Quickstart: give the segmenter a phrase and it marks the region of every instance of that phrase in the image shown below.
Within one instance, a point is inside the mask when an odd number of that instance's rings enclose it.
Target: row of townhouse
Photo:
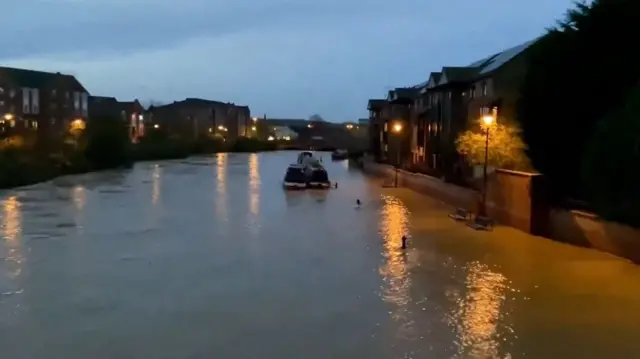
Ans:
[[[74,128],[84,128],[89,120],[121,119],[127,127],[132,141],[136,142],[149,131],[163,129],[168,132],[195,138],[203,134],[218,135],[232,140],[240,136],[250,137],[256,132],[248,106],[241,106],[231,103],[190,98],[165,105],[146,108],[137,100],[129,101],[119,101],[114,97],[92,96],[89,92],[75,76],[66,74],[6,67],[0,67],[0,138],[31,131],[40,135],[64,135]]]
[[[533,40],[484,58],[462,67],[443,67],[439,72],[432,72],[426,81],[418,85],[390,90],[385,99],[372,99],[368,100],[370,150],[377,160],[403,166],[413,166],[432,174],[447,177],[455,177],[459,174],[461,159],[455,148],[455,140],[460,133],[474,125],[483,114],[497,113],[497,122],[508,122],[515,118],[516,104],[519,94],[519,88],[526,73],[528,55],[535,41]]]

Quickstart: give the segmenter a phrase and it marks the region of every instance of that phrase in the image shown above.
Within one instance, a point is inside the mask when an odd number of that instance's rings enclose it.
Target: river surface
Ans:
[[[280,188],[284,169],[296,156],[291,152],[258,154],[222,154],[185,160],[137,164],[133,170],[105,172],[60,178],[53,181],[0,193],[0,357],[8,359],[215,358],[247,359],[448,358],[640,358],[640,270],[635,266],[604,254],[527,236],[506,227],[490,233],[475,232],[446,218],[446,209],[436,202],[404,189],[386,189],[342,162],[326,163],[330,175],[340,186],[328,191],[285,192]],[[402,235],[409,236],[409,249],[400,249]]]

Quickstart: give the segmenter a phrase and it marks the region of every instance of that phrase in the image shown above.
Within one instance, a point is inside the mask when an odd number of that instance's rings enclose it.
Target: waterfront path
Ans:
[[[137,164],[134,169],[74,176],[0,193],[0,356],[13,359],[158,358],[309,358],[381,358],[545,358],[639,358],[640,350],[636,337],[640,330],[640,267],[605,254],[537,238],[500,226],[492,232],[476,232],[447,218],[448,209],[437,202],[405,189],[386,189],[343,162],[330,163],[328,154],[323,156],[330,175],[341,184],[331,191],[283,192],[280,185],[285,166],[296,158],[292,151],[260,154],[223,154],[178,161]],[[410,237],[407,251],[400,248],[402,235]],[[364,203],[356,209],[356,199]]]

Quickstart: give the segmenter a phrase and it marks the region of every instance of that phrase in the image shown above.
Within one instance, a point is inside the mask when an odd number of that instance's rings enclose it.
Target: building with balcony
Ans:
[[[369,125],[368,129],[369,133],[369,144],[368,148],[370,153],[374,156],[377,161],[381,161],[387,158],[388,144],[387,132],[384,130],[388,125],[388,120],[387,116],[388,108],[388,104],[387,100],[381,99],[369,99],[367,107],[369,111]]]
[[[455,148],[455,141],[461,132],[472,127],[482,115],[497,111],[499,123],[515,120],[516,106],[520,86],[526,74],[529,50],[536,40],[533,40],[478,60],[466,66],[445,66],[440,71],[431,73],[427,81],[414,87],[396,89],[388,92],[387,100],[370,100],[368,106],[370,118],[371,149],[377,159],[391,163],[401,162],[423,167],[429,173],[454,179],[460,175],[462,161]],[[392,124],[400,124],[405,132],[396,136],[391,132]],[[396,147],[392,146],[392,137],[399,141]],[[395,148],[399,149],[400,153],[393,153]]]
[[[0,133],[3,137],[31,132],[39,136],[64,136],[70,129],[71,123],[75,121],[85,122],[88,117],[88,102],[89,94],[85,87],[73,75],[7,67],[0,67],[0,112],[2,116],[0,120]]]

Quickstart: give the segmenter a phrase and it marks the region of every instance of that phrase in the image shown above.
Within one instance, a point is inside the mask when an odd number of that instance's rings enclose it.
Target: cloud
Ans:
[[[0,58],[7,65],[73,73],[95,94],[116,96],[123,99],[135,98],[168,101],[194,96],[248,104],[254,113],[283,117],[306,117],[315,112],[330,120],[350,120],[365,116],[367,98],[383,96],[387,87],[415,84],[425,80],[430,71],[436,71],[445,65],[465,65],[477,59],[537,36],[570,6],[570,0],[540,0],[534,3],[508,0],[494,0],[491,5],[471,0],[430,1],[426,0],[367,0],[326,0],[322,2],[307,0],[267,0],[257,1],[187,0],[180,2],[137,0],[52,1],[41,6],[30,6],[7,0],[5,11],[16,15],[9,17],[9,28],[30,35],[16,36],[7,30],[0,34],[1,49]]]

